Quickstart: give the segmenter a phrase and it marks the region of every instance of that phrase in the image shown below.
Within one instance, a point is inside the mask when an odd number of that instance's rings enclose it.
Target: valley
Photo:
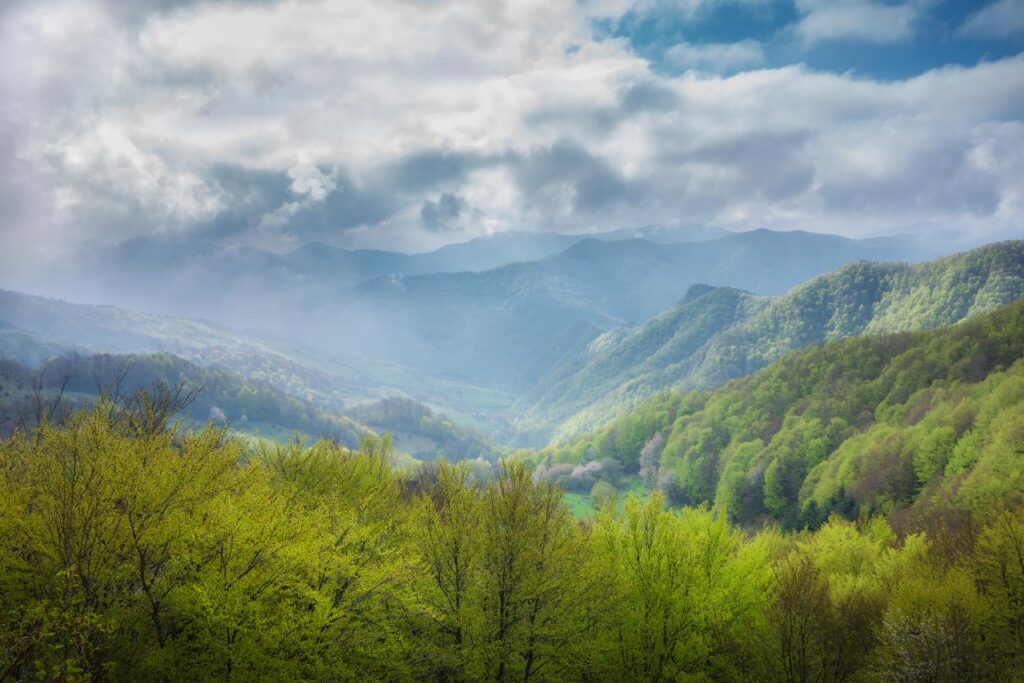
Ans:
[[[937,622],[939,646],[973,653],[941,660],[955,675],[993,679],[1019,665],[1014,602],[1024,584],[1012,559],[1024,532],[1017,509],[1024,500],[1024,242],[1004,242],[915,264],[857,259],[877,248],[839,240],[827,259],[801,260],[791,237],[764,233],[708,247],[627,241],[607,247],[584,239],[554,257],[477,272],[372,279],[348,292],[380,309],[379,330],[413,329],[425,346],[395,362],[392,346],[372,358],[277,333],[237,330],[209,321],[0,291],[0,484],[0,524],[18,544],[0,557],[0,590],[29,595],[12,577],[35,574],[28,557],[56,557],[44,517],[66,500],[102,548],[103,562],[81,571],[110,592],[93,610],[115,630],[134,629],[150,644],[137,652],[120,652],[120,635],[101,651],[126,666],[196,674],[222,666],[203,605],[234,620],[253,654],[239,660],[247,678],[270,666],[286,677],[317,678],[321,671],[444,679],[437,662],[451,657],[468,680],[491,677],[489,637],[559,668],[553,679],[622,679],[669,680],[691,675],[789,680],[777,658],[804,651],[803,671],[895,675],[927,658],[905,646]],[[11,651],[16,659],[50,642],[47,632],[28,631]],[[0,614],[0,634],[57,620]],[[794,650],[787,623],[813,619],[815,634]],[[751,254],[772,247],[787,255],[754,268]],[[68,623],[54,629],[94,639],[87,624]],[[653,642],[678,654],[670,662],[646,653]],[[535,649],[534,636],[559,640],[558,650]],[[642,301],[632,283],[659,290]],[[968,607],[974,620],[949,631]],[[465,372],[448,371],[457,358],[467,360]]]

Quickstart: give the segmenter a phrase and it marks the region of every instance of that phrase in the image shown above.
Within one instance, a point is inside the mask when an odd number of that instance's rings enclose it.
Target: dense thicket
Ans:
[[[493,482],[475,482],[465,466],[438,465],[405,475],[392,467],[388,440],[366,440],[358,451],[323,442],[250,448],[214,426],[190,434],[153,415],[152,401],[144,397],[123,406],[106,401],[59,424],[19,432],[0,446],[0,678],[66,680],[547,680],[954,681],[1011,680],[1024,675],[1020,653],[1024,650],[1024,516],[1003,505],[976,510],[948,533],[897,537],[883,519],[830,520],[816,532],[746,534],[706,509],[665,510],[657,494],[645,506],[629,500],[618,515],[611,504],[591,523],[572,519],[557,488],[536,482],[522,462],[509,462]]]
[[[860,514],[886,514],[902,530],[923,528],[933,516],[951,507],[978,509],[1024,491],[1024,301],[951,327],[924,333],[870,336],[829,343],[792,354],[755,374],[710,392],[660,394],[604,428],[565,445],[523,455],[539,465],[616,461],[628,472],[638,472],[678,504],[712,503],[734,520],[751,527],[773,519],[790,529],[819,526],[833,511],[853,520]]]

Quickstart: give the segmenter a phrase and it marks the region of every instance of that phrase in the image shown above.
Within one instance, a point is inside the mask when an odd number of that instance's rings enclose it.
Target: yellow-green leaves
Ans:
[[[478,482],[468,465],[437,464],[406,476],[395,471],[388,439],[369,439],[356,451],[325,443],[244,446],[211,427],[195,433],[137,430],[102,403],[67,422],[0,441],[0,677],[17,680],[167,680],[722,681],[1011,680],[1024,674],[1024,521],[1013,501],[972,518],[970,510],[924,520],[929,531],[900,538],[884,518],[863,516],[857,523],[833,516],[817,530],[786,534],[772,527],[752,537],[731,524],[721,509],[668,510],[657,492],[644,505],[629,496],[620,512],[609,502],[594,521],[572,519],[557,488],[538,481],[522,462],[507,462],[492,480]],[[995,442],[1011,448],[1010,432],[995,435]]]

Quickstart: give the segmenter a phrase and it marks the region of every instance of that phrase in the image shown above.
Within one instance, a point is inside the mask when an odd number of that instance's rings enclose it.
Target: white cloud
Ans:
[[[123,22],[98,0],[29,3],[3,17],[0,36],[0,198],[16,198],[0,207],[0,268],[28,250],[50,251],[159,231],[204,234],[240,243],[285,247],[307,239],[383,247],[428,248],[444,241],[512,228],[583,230],[685,219],[734,227],[798,227],[854,233],[919,222],[1004,227],[1019,223],[1023,192],[1020,92],[1024,91],[1024,57],[932,71],[910,80],[886,83],[789,66],[713,76],[763,63],[757,43],[673,47],[670,56],[689,72],[674,78],[657,74],[621,40],[595,41],[588,33],[587,16],[623,11],[620,5],[557,0],[481,3],[474,0],[441,0],[431,3],[285,0],[277,4],[193,3],[138,23]],[[862,19],[876,11],[893,25],[874,32],[897,40],[913,23],[901,9],[863,3],[826,6],[800,1],[805,20],[833,16],[831,25],[808,23],[809,39],[868,37]],[[843,7],[861,19],[834,20]]]
[[[743,6],[749,9],[768,9],[774,4],[774,0],[583,0],[582,4],[589,15],[607,18],[620,18],[628,12],[643,15],[680,16],[688,19],[723,6]]]
[[[321,201],[338,188],[334,177],[316,166],[308,163],[301,163],[288,170],[288,176],[292,179],[291,190],[297,195],[306,196],[313,201]]]
[[[1007,38],[1018,35],[1024,34],[1024,0],[996,0],[969,16],[961,27],[960,32],[964,35],[982,38],[986,37]]]
[[[913,24],[921,8],[915,1],[896,5],[866,0],[797,0],[797,7],[803,16],[797,24],[796,30],[801,39],[807,43],[831,40],[852,40],[879,43],[888,43],[904,41],[913,35]]]
[[[758,42],[751,40],[746,40],[734,43],[721,43],[698,45],[683,43],[678,44],[666,50],[666,59],[677,67],[717,72],[729,71],[762,64],[764,60],[763,50]]]

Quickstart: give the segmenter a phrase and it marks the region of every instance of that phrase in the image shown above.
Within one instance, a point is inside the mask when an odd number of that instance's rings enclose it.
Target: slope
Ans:
[[[831,342],[789,355],[754,374],[710,391],[659,394],[597,431],[579,437],[570,444],[522,455],[550,470],[554,464],[596,462],[614,462],[667,492],[675,504],[713,503],[747,526],[775,519],[788,528],[815,527],[829,515],[887,514],[898,528],[919,527],[923,519],[948,509],[982,507],[1024,497],[1024,358],[1024,300],[975,317],[955,325],[926,332],[875,335]]]
[[[478,426],[487,422],[473,418],[500,412],[511,402],[509,398],[493,390],[437,378],[418,370],[340,353],[326,353],[262,335],[244,334],[210,322],[145,313],[117,307],[69,303],[56,299],[0,290],[0,356],[35,366],[70,351],[82,353],[149,354],[167,351],[202,366],[219,366],[256,381],[265,382],[293,397],[313,402],[330,411],[339,412],[356,403],[375,400],[394,395],[413,395],[455,415],[464,414]]]
[[[996,308],[1024,295],[1024,242],[1004,242],[919,265],[858,262],[818,277],[773,300],[724,289],[694,289],[682,303],[588,355],[581,365],[563,367],[520,403],[525,427],[545,435],[544,428],[553,429],[557,438],[601,424],[652,393],[672,387],[684,389],[712,387],[760,368],[787,352],[824,341],[865,334],[935,328]]]
[[[181,385],[186,391],[199,390],[183,417],[197,422],[229,422],[240,432],[262,437],[289,439],[298,432],[313,438],[329,438],[348,446],[355,446],[363,436],[373,432],[347,417],[331,413],[312,403],[288,395],[264,381],[252,380],[216,367],[203,367],[168,353],[122,355],[100,354],[90,356],[71,354],[50,360],[35,370],[11,361],[0,361],[0,431],[7,433],[19,419],[31,414],[32,391],[38,386],[52,402],[62,389],[63,398],[73,404],[81,400],[94,401],[101,392],[110,393],[115,400],[131,396],[138,388],[148,389],[159,383],[172,388]]]

